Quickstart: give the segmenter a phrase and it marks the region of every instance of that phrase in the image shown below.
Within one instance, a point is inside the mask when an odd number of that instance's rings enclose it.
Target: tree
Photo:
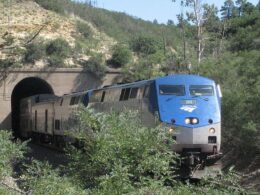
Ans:
[[[238,15],[241,16],[242,16],[246,2],[246,0],[237,0],[236,3],[236,4],[238,7]]]
[[[154,19],[153,22],[153,24],[158,24],[158,23],[157,19]]]
[[[187,60],[186,59],[186,43],[185,28],[185,24],[183,14],[182,12],[181,14],[177,16],[179,23],[179,25],[181,29],[182,36],[183,50],[183,61]]]
[[[258,10],[257,9],[252,3],[248,2],[246,2],[243,9],[243,14],[248,14],[248,15],[254,12],[254,10]]]
[[[191,8],[192,11],[186,13],[188,21],[192,22],[196,26],[197,30],[197,53],[198,67],[200,63],[204,49],[203,40],[204,42],[203,31],[203,24],[209,19],[204,16],[209,15],[209,13],[207,14],[204,13],[207,11],[212,11],[211,9],[205,10],[205,5],[207,5],[203,3],[203,0],[181,0],[181,4],[186,6],[187,7]]]
[[[174,21],[170,19],[167,21],[167,25],[169,26],[174,25]]]
[[[233,17],[235,14],[234,15],[235,10],[235,6],[233,0],[226,0],[220,10],[222,17],[222,19],[226,20],[227,18],[227,20]]]

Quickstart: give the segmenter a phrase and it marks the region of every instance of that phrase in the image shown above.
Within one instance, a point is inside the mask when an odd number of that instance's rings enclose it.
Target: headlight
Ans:
[[[185,124],[190,124],[191,121],[190,118],[186,118],[185,120]]]
[[[210,128],[209,131],[212,135],[213,134],[215,133],[215,129],[214,128]]]
[[[198,123],[198,119],[197,118],[193,118],[192,120],[192,124],[197,124]]]

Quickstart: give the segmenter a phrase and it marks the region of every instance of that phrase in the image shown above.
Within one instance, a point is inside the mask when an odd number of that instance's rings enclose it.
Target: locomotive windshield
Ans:
[[[159,88],[160,94],[163,95],[169,95],[184,96],[185,94],[185,89],[184,85],[160,85]]]
[[[191,97],[192,96],[213,96],[214,94],[213,90],[213,86],[207,85],[191,85],[189,89]]]

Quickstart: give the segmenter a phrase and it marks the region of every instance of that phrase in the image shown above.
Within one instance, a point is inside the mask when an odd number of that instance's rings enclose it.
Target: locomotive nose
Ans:
[[[174,151],[181,152],[185,149],[190,148],[201,148],[201,152],[212,152],[212,147],[216,145],[217,145],[217,150],[219,150],[220,144],[220,122],[219,124],[207,125],[208,126],[198,127],[192,127],[194,128],[176,126],[174,127],[175,131],[174,130],[173,136],[176,142],[173,146]]]

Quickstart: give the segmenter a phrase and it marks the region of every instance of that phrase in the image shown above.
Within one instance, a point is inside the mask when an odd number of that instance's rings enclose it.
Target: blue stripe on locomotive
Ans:
[[[214,81],[204,77],[193,75],[170,75],[172,76],[163,77],[155,79],[156,91],[157,91],[158,107],[160,118],[161,121],[166,123],[171,124],[173,119],[176,121],[174,125],[187,127],[190,128],[195,128],[204,126],[209,125],[209,119],[213,119],[213,123],[219,123],[221,119],[220,114],[220,98],[216,89],[216,85]],[[159,85],[185,85],[185,92],[186,92],[184,96],[164,95],[159,94]],[[213,86],[214,94],[213,96],[191,96],[189,90],[189,85],[209,85]],[[190,124],[185,124],[185,117],[194,117],[199,119],[199,123],[194,125]],[[196,105],[183,105],[181,100],[196,100]]]

